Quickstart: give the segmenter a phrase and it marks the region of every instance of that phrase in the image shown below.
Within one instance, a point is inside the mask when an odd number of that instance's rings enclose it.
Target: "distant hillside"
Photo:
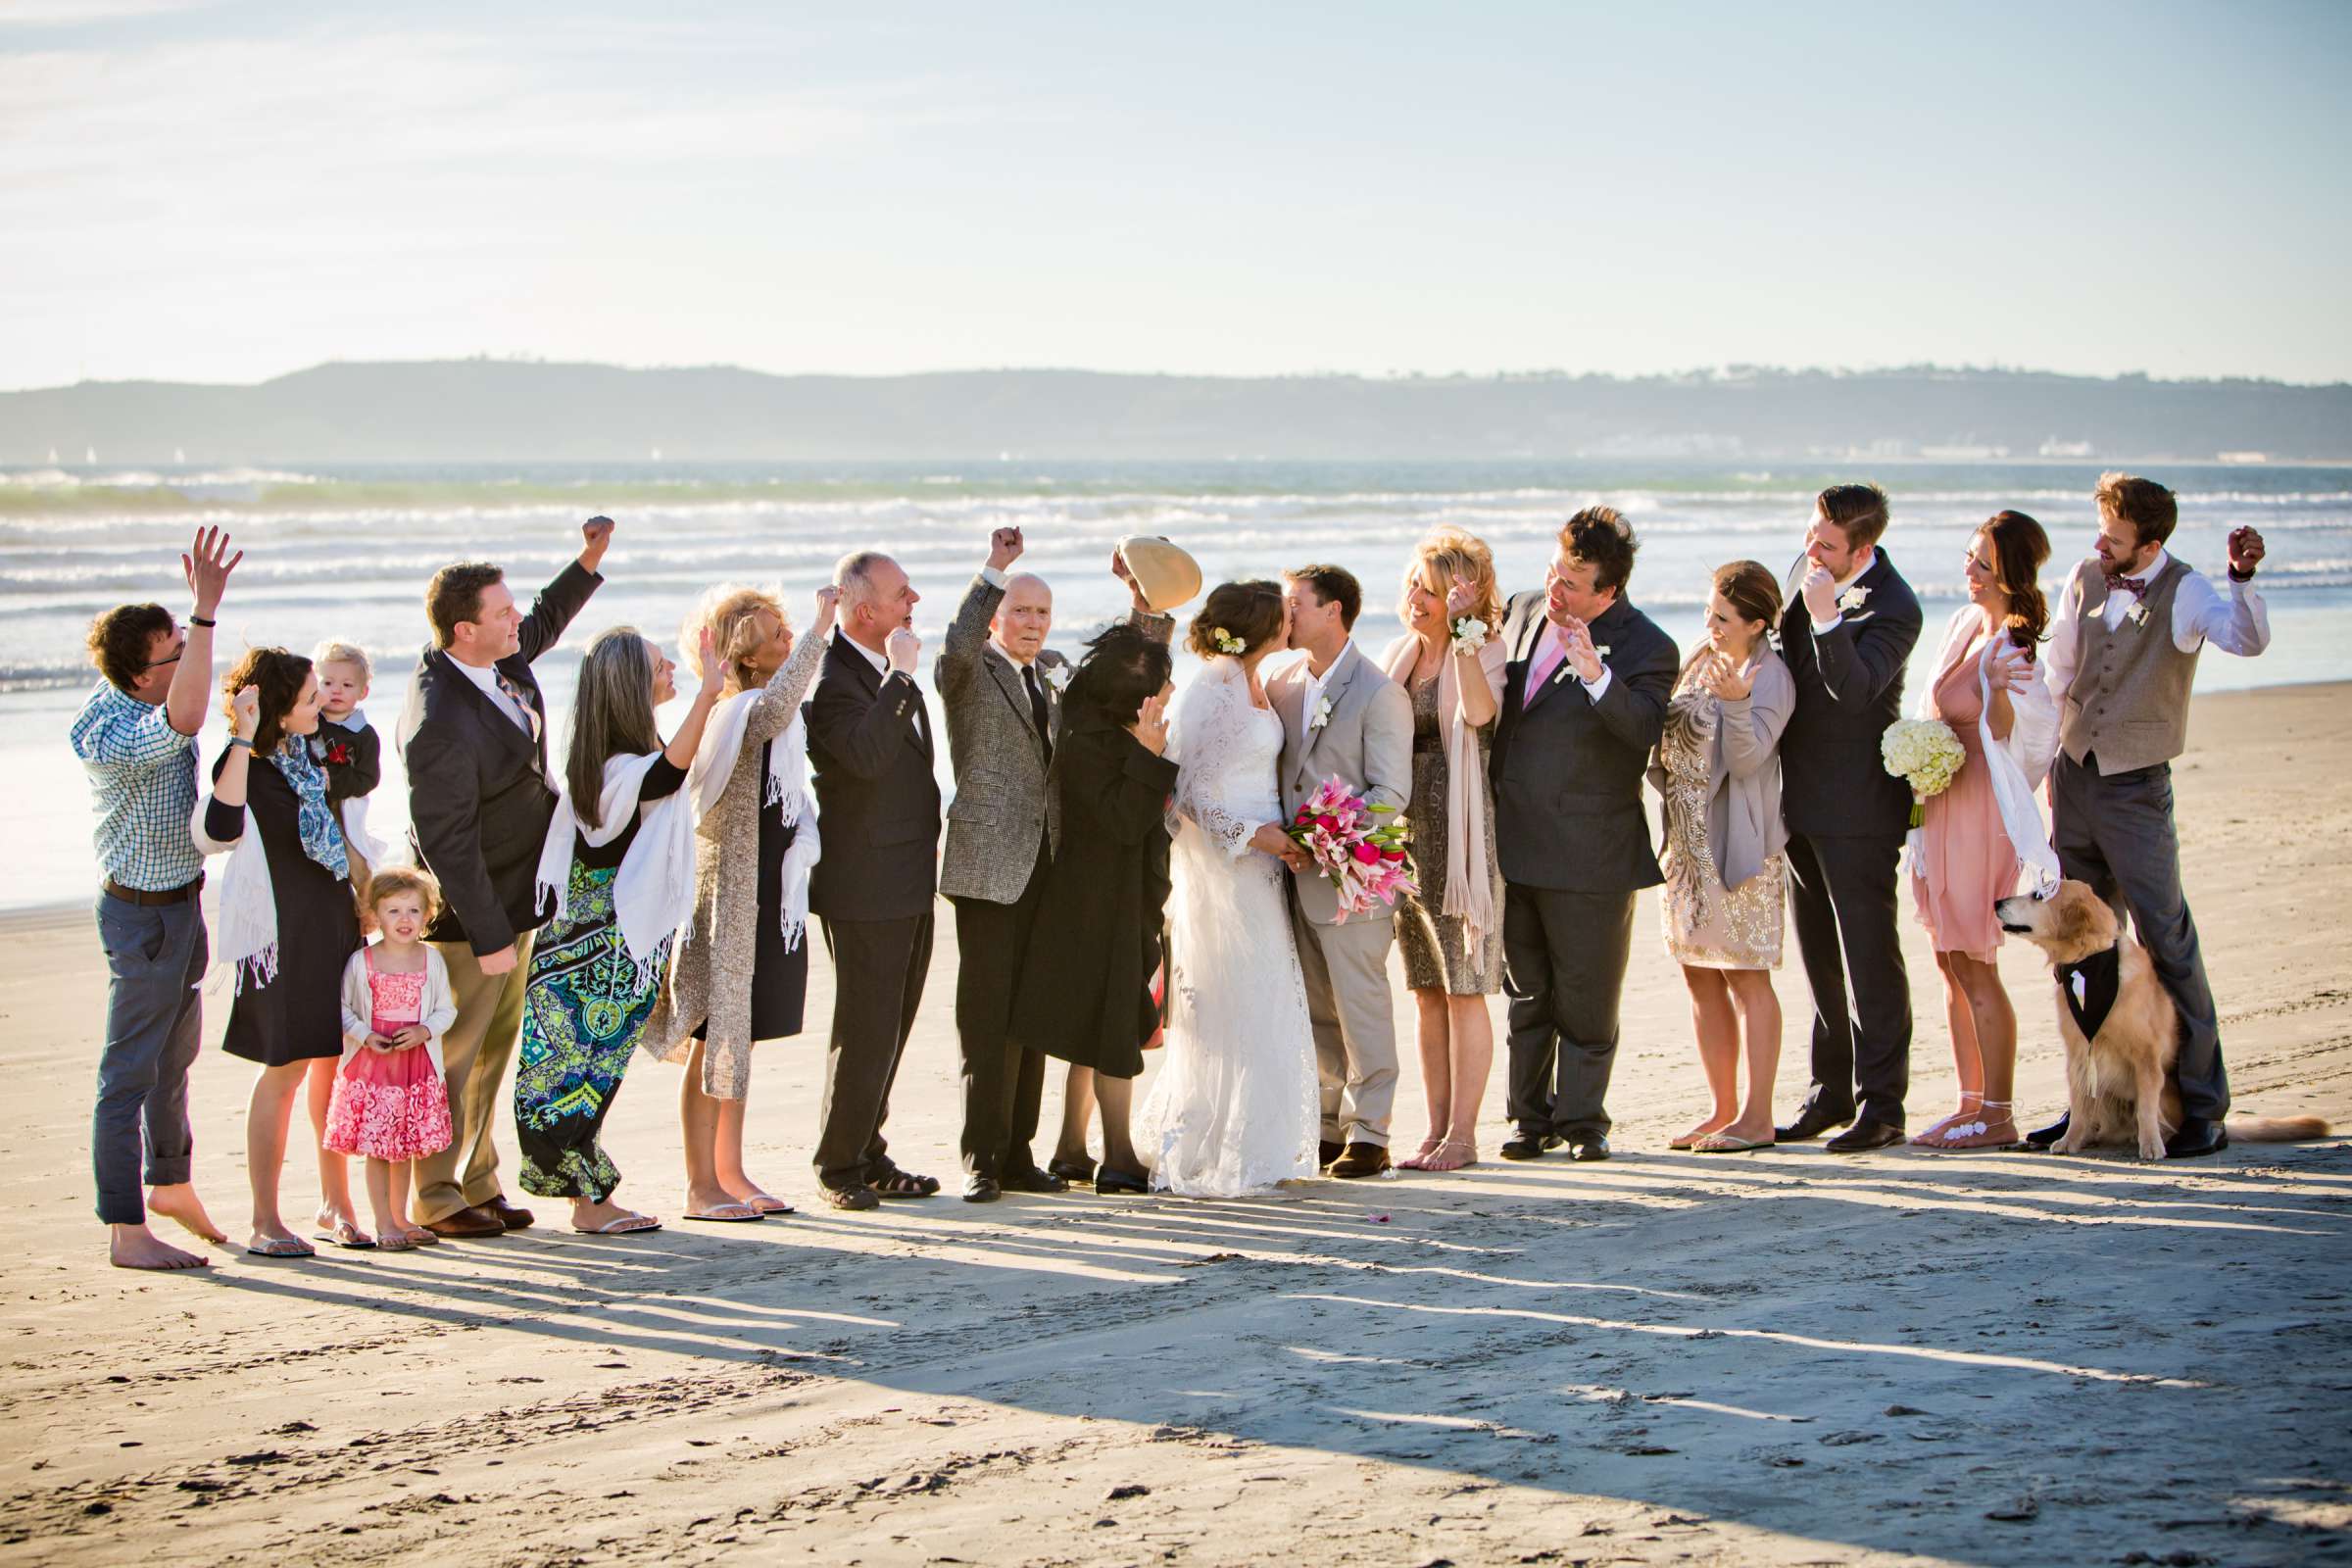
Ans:
[[[729,368],[662,369],[472,360],[449,362],[325,365],[249,387],[116,381],[0,394],[0,464],[80,463],[91,450],[105,463],[407,462],[789,459],[878,460],[1016,454],[1066,458],[1918,457],[2210,458],[2243,451],[2286,459],[2352,460],[2352,384],[2308,386],[2245,380],[2182,382],[1929,368],[1860,373],[1752,369],[1633,378],[1552,375],[1390,379],[1328,376],[1245,379],[1050,370],[984,370],[887,377],[779,376]]]

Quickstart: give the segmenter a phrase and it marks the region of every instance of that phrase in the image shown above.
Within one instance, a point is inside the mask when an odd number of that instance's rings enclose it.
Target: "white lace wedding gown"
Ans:
[[[1137,1146],[1151,1162],[1152,1188],[1188,1196],[1240,1197],[1318,1173],[1319,1112],[1317,1070],[1303,983],[1292,934],[1282,863],[1249,845],[1257,826],[1281,819],[1276,767],[1283,736],[1279,716],[1250,705],[1247,676],[1237,661],[1219,657],[1186,688],[1176,704],[1167,755],[1180,765],[1172,815],[1171,979],[1163,1062],[1139,1119]]]

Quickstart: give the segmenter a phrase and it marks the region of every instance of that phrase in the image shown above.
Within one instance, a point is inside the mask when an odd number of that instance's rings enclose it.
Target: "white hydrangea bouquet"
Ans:
[[[1909,824],[1916,829],[1923,824],[1923,802],[1944,792],[1964,762],[1967,754],[1953,730],[1941,720],[1922,718],[1898,720],[1886,730],[1882,739],[1882,757],[1886,772],[1908,783],[1914,796]]]

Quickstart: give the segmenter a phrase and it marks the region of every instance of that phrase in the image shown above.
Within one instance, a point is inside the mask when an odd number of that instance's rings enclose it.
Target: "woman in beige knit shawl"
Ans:
[[[1415,1154],[1397,1162],[1402,1169],[1457,1170],[1476,1161],[1475,1129],[1494,1049],[1487,997],[1501,989],[1503,887],[1494,846],[1494,809],[1487,763],[1502,691],[1505,651],[1499,635],[1502,613],[1491,553],[1485,543],[1457,528],[1439,528],[1420,542],[1407,571],[1399,612],[1407,632],[1384,653],[1383,667],[1413,700],[1414,727],[1409,860],[1419,892],[1398,903],[1395,922],[1407,984],[1416,1004],[1416,1035],[1432,1130]]]
[[[796,650],[788,618],[773,595],[752,587],[713,589],[685,622],[683,647],[696,648],[707,626],[727,665],[726,684],[688,782],[697,806],[697,897],[694,920],[676,945],[666,984],[641,1038],[646,1050],[685,1067],[680,1109],[688,1179],[685,1218],[741,1223],[793,1210],[751,1179],[743,1169],[744,1125],[754,1041],[798,1033],[806,983],[807,876],[817,852],[815,819],[808,796],[800,703],[821,664],[835,610],[835,589],[819,587],[814,620]],[[771,857],[781,861],[770,898],[762,900],[762,880]]]

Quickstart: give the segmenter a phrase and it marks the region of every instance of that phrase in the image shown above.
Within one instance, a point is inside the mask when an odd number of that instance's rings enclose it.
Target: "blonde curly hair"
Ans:
[[[1425,583],[1443,604],[1455,580],[1469,580],[1478,594],[1468,612],[1485,623],[1491,633],[1499,632],[1504,614],[1491,550],[1484,541],[1457,526],[1440,525],[1418,541],[1404,573],[1396,613],[1409,627],[1411,595]]]
[[[744,661],[762,640],[756,617],[760,611],[773,615],[789,631],[793,622],[780,602],[778,590],[739,584],[722,584],[709,590],[681,622],[680,651],[690,663],[706,626],[713,631],[718,655],[739,684],[745,679]]]

